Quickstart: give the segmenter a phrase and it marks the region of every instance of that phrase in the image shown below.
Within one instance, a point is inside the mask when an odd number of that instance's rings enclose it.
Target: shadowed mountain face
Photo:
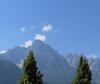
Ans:
[[[5,53],[0,55],[1,60],[2,59],[5,59],[10,61],[19,66],[20,65],[22,65],[22,61],[26,58],[27,55],[29,50],[31,49],[33,52],[34,50],[34,52],[38,65],[39,68],[43,74],[44,75],[43,78],[46,84],[71,84],[71,82],[74,76],[79,59],[80,58],[79,55],[75,54],[77,55],[70,54],[65,56],[65,58],[57,52],[58,51],[54,49],[48,45],[38,40],[34,42],[32,46],[28,48],[22,47],[20,47],[18,46],[10,50],[9,50]],[[99,73],[100,70],[97,68],[99,68],[98,66],[100,65],[100,61],[97,59],[92,59],[88,58],[91,65],[92,70],[93,74],[93,84],[100,84],[99,79],[100,78]],[[98,78],[94,77],[97,76]],[[0,71],[2,71],[1,69]],[[2,75],[1,73],[0,75]],[[1,77],[0,79],[1,81]],[[20,75],[19,76],[20,78]]]
[[[9,61],[5,60],[0,60],[0,84],[17,84],[17,80],[19,79],[19,75],[21,74],[21,71],[16,65]]]

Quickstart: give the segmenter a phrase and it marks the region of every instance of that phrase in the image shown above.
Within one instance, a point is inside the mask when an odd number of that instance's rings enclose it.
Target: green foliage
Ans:
[[[80,61],[77,69],[76,74],[72,82],[72,84],[91,84],[92,76],[92,74],[89,68],[88,61],[84,58],[83,54],[80,58]]]
[[[23,74],[21,78],[18,82],[18,84],[43,84],[42,78],[42,74],[40,72],[37,67],[37,63],[34,56],[32,51],[30,51],[28,56],[27,57],[24,61],[23,66]]]

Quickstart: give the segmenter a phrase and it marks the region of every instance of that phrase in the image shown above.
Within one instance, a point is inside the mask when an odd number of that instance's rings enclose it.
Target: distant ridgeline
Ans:
[[[23,61],[26,57],[27,56],[30,49],[31,48],[31,49],[34,53],[34,55],[37,61],[37,65],[42,73],[43,75],[43,80],[45,83],[46,84],[72,84],[72,82],[74,78],[74,76],[76,72],[77,65],[79,64],[79,60],[80,56],[79,55],[69,54],[65,56],[59,54],[57,51],[47,44],[44,43],[38,40],[36,40],[31,47],[28,48],[18,46],[14,48],[9,50],[5,53],[4,54],[0,54],[0,59],[2,59],[4,63],[2,63],[1,63],[3,67],[3,68],[0,69],[0,84],[17,84],[18,78],[20,78],[21,74],[21,70],[23,62]],[[100,73],[100,68],[98,67],[100,64],[100,59],[88,58],[91,70],[92,70],[92,75],[93,73],[92,80],[93,78],[92,83],[95,84],[100,84],[100,76],[99,71]],[[5,81],[3,77],[1,76],[3,76],[8,80],[6,81],[11,83],[5,83]],[[12,70],[12,71],[10,70],[11,68]],[[5,76],[3,74],[4,72]],[[7,62],[9,63],[6,63]],[[4,64],[4,67],[3,65]],[[12,80],[14,81],[11,81]]]

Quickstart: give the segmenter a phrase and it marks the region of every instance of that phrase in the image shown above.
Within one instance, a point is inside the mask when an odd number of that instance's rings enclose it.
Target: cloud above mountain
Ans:
[[[53,28],[54,27],[50,24],[46,25],[44,25],[42,29],[43,32],[51,32]]]
[[[36,34],[35,36],[35,40],[45,41],[46,40],[46,36],[42,34]]]
[[[25,47],[26,48],[30,47],[33,43],[33,41],[31,40],[29,40],[27,41],[19,47]]]
[[[39,31],[41,33],[38,33],[35,31],[35,34],[34,39],[36,40],[45,41],[47,39],[46,35],[48,35],[44,33],[52,32],[53,31],[53,27],[52,24],[45,24],[47,25],[42,25],[44,26],[40,28]],[[22,32],[25,32],[27,29],[27,31],[32,33],[34,31],[32,30],[36,30],[36,27],[37,26],[32,26],[28,27],[24,27],[20,28],[21,33]],[[28,47],[33,43],[32,40],[30,40],[26,42],[22,45],[20,46],[23,47]],[[42,29],[41,30],[41,28],[42,28]]]

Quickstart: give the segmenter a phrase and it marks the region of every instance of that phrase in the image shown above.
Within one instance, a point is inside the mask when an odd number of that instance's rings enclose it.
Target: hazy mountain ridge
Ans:
[[[81,55],[77,54],[67,54],[69,55],[65,55],[64,57],[70,65],[70,66],[75,67],[77,67],[79,60],[79,59]],[[89,57],[83,56],[88,60],[91,70],[100,71],[99,64],[100,66],[100,58]]]
[[[100,58],[88,57],[85,56],[85,57],[88,61],[90,66],[90,68],[92,71],[92,77],[93,81],[92,79],[93,83],[94,84],[100,84],[100,80],[99,82],[100,78],[100,66],[99,68],[100,64]],[[68,54],[64,56],[64,57],[68,63],[71,67],[77,68],[79,61],[79,59],[81,55],[77,54]]]
[[[60,55],[58,51],[57,53],[57,50],[53,49],[52,47],[47,44],[45,44],[45,43],[38,40],[36,41],[35,41],[31,47],[27,48],[18,46],[10,50],[9,50],[5,53],[0,55],[1,60],[2,59],[6,59],[13,62],[18,65],[22,63],[22,60],[24,60],[28,53],[29,49],[33,50],[36,57],[37,62],[40,69],[44,76],[44,81],[48,84],[71,84],[71,82],[74,76],[79,59],[79,55],[75,54],[76,55],[72,54],[69,54],[64,57],[62,56],[64,55]],[[93,78],[94,80],[93,81],[94,83],[92,84],[98,84],[100,83],[99,81],[99,77],[100,79],[98,72],[99,74],[99,70],[98,67],[100,62],[99,61],[99,60],[92,63],[92,60],[95,60],[93,59],[88,58],[90,63],[91,64],[94,66],[91,66],[93,70],[93,75],[94,73]],[[94,65],[92,64],[98,64],[97,67]],[[95,78],[95,76],[98,76],[98,78]],[[97,69],[97,70],[94,69],[98,68]]]

